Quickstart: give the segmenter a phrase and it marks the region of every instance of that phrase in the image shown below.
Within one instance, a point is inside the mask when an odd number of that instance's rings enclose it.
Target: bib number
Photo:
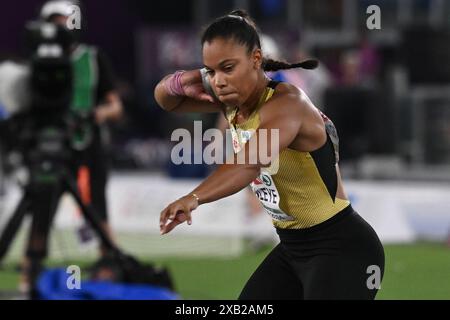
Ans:
[[[295,219],[284,212],[283,212],[279,206],[280,202],[280,196],[278,191],[272,178],[269,174],[262,172],[251,184],[252,189],[253,191],[260,201],[265,210],[274,220],[279,221],[291,221]]]

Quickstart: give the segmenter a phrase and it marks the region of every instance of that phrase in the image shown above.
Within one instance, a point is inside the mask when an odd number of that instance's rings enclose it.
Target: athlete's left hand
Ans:
[[[165,234],[169,232],[173,229],[178,225],[186,221],[189,225],[192,224],[192,219],[191,212],[197,208],[199,204],[196,198],[191,195],[187,195],[183,197],[168,205],[160,214],[160,230],[161,234]]]

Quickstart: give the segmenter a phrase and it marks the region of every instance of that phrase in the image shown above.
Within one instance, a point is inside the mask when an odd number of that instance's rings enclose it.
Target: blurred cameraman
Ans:
[[[104,125],[109,121],[117,121],[122,117],[123,109],[121,100],[115,88],[112,68],[105,54],[97,47],[75,42],[71,51],[74,76],[73,98],[71,107],[74,112],[84,111],[93,112],[92,124],[94,129],[92,143],[83,153],[83,158],[74,159],[74,169],[79,181],[82,185],[86,173],[78,170],[87,164],[89,171],[87,179],[89,183],[90,197],[80,185],[82,196],[90,199],[92,204],[101,217],[105,230],[110,234],[110,229],[107,223],[107,207],[105,193],[108,169],[108,159],[105,145],[106,143],[104,133],[106,133]],[[79,7],[77,1],[48,1],[42,7],[40,14],[42,20],[67,27],[69,18],[72,14],[74,6]],[[73,30],[74,33],[80,30]]]
[[[68,27],[75,10],[81,13],[78,1],[48,1],[40,9],[40,20],[62,26],[73,32],[76,39],[70,51],[73,73],[73,95],[70,107],[74,113],[89,114],[93,116],[88,118],[92,129],[92,140],[87,148],[77,154],[71,160],[70,170],[78,182],[78,188],[84,203],[92,205],[99,216],[103,230],[112,238],[112,234],[107,217],[106,188],[108,169],[108,159],[105,135],[105,124],[110,121],[116,121],[121,118],[123,111],[122,103],[118,93],[115,88],[112,69],[104,53],[97,47],[81,43],[79,37],[80,31],[84,32],[83,27],[73,29]],[[22,280],[21,287],[26,291],[27,284],[26,271]],[[106,254],[106,249],[101,246],[100,251],[101,255]],[[30,246],[42,246],[42,243],[34,244],[30,242]],[[45,247],[48,239],[43,239]],[[25,271],[29,261],[25,261]]]

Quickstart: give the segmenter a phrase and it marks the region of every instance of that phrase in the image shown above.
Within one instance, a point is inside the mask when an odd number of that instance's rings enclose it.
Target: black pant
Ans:
[[[89,185],[91,196],[91,204],[102,221],[103,222],[107,221],[108,217],[107,211],[106,190],[109,166],[107,154],[103,147],[99,143],[95,143],[92,147],[76,156],[72,160],[70,164],[70,170],[72,175],[76,180],[80,167],[85,166],[89,169],[90,178]]]
[[[244,300],[273,299],[374,299],[377,292],[377,284],[381,283],[384,272],[384,252],[381,242],[371,226],[349,206],[333,217],[318,225],[307,229],[295,230],[276,229],[280,237],[280,242],[265,259],[250,278],[241,293],[239,299]]]
[[[57,207],[63,191],[60,184],[50,185],[35,193],[34,198],[40,200],[33,203],[32,211],[34,216],[32,223],[31,230],[28,242],[27,255],[42,258],[47,256],[48,242],[48,238],[51,226],[53,222]],[[76,183],[78,172],[80,166],[86,166],[89,171],[89,184],[91,205],[101,223],[106,223],[108,219],[106,195],[106,189],[108,165],[102,149],[98,148],[91,148],[88,153],[82,153],[72,159],[67,168],[71,179]]]

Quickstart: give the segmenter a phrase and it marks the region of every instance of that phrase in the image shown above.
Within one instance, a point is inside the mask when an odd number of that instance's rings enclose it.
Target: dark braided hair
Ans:
[[[226,39],[232,38],[238,43],[246,46],[249,54],[256,48],[261,49],[261,43],[258,29],[255,23],[247,13],[243,10],[233,10],[230,14],[218,18],[209,25],[204,32],[201,39],[202,47],[205,42],[210,42],[216,38],[219,37]],[[275,71],[296,68],[313,69],[318,66],[318,60],[307,60],[297,63],[289,63],[266,58],[263,58],[262,67],[264,71]]]
[[[303,61],[299,63],[289,63],[281,61],[279,61],[267,58],[263,58],[263,69],[266,71],[274,71],[290,69],[294,68],[315,69],[318,65],[318,61],[313,59]]]

